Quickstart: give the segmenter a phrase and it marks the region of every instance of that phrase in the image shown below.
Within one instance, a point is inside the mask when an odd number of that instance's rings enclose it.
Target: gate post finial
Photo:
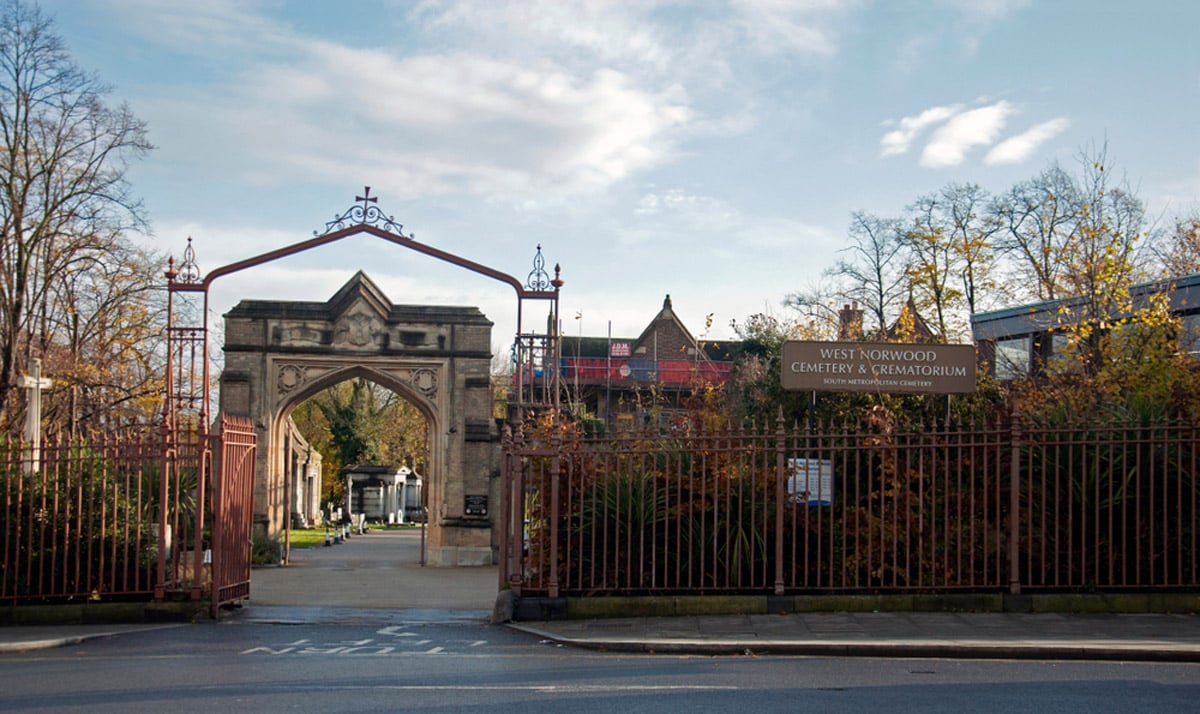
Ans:
[[[169,261],[168,269],[166,276],[171,283],[177,282],[183,284],[195,284],[200,282],[200,272],[197,262],[191,236],[188,236],[183,258],[176,270],[173,257]]]
[[[533,269],[529,274],[527,278],[526,288],[530,290],[539,291],[546,291],[550,289],[552,285],[551,279],[544,268],[545,260],[542,254],[542,247],[540,243],[536,246],[536,252],[533,261]]]

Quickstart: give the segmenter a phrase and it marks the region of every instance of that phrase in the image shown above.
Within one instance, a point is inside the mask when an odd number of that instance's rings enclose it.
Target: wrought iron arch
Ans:
[[[512,286],[517,296],[517,331],[514,342],[516,418],[520,419],[528,408],[558,408],[559,398],[558,370],[550,368],[550,384],[536,389],[531,375],[544,367],[558,364],[560,337],[557,333],[559,294],[563,284],[557,264],[552,279],[546,272],[540,243],[534,258],[534,268],[525,283],[507,273],[418,241],[390,216],[381,210],[368,185],[352,206],[331,221],[309,239],[216,268],[204,275],[199,268],[190,236],[178,268],[172,256],[166,276],[168,281],[168,357],[163,420],[169,443],[177,445],[182,415],[188,415],[202,436],[207,436],[211,416],[209,358],[208,291],[216,279],[364,233]],[[545,332],[525,331],[522,325],[527,302],[549,305],[549,317]],[[199,295],[201,304],[188,311],[179,310],[183,294]]]

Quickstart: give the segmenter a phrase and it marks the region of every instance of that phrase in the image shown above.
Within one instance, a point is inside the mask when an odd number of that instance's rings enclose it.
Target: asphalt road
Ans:
[[[135,633],[52,650],[0,656],[0,711],[57,712],[354,712],[415,710],[445,712],[500,708],[524,712],[729,712],[733,711],[844,712],[1195,712],[1200,701],[1200,665],[1172,664],[1006,661],[905,660],[768,656],[713,657],[607,653],[570,649],[465,615],[434,613],[430,617],[345,609],[323,623],[274,624],[256,619],[203,623]]]
[[[1200,699],[1200,665],[1181,664],[836,658],[781,656],[688,656],[599,652],[564,647],[487,621],[496,588],[496,569],[431,569],[418,566],[419,533],[373,533],[335,547],[298,552],[289,567],[254,570],[250,604],[223,620],[141,631],[56,649],[0,655],[0,712],[353,712],[413,710],[447,712],[505,709],[522,712],[753,712],[1111,712],[1197,712]]]

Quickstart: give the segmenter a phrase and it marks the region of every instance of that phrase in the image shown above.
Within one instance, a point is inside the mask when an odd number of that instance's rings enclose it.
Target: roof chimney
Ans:
[[[838,339],[845,341],[860,341],[863,336],[863,313],[856,301],[849,305],[844,305],[839,312],[839,318]]]

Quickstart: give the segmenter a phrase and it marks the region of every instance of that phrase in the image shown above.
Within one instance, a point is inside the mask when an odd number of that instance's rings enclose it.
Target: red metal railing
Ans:
[[[193,430],[182,430],[168,443],[161,430],[145,430],[114,434],[50,434],[43,440],[37,461],[29,444],[9,439],[0,455],[0,496],[6,516],[0,528],[0,601],[25,602],[77,599],[99,600],[136,596],[160,599],[173,595],[199,599],[212,589],[210,558],[214,546],[205,527],[215,504],[208,499],[212,454],[205,438]],[[221,425],[236,432],[231,439],[245,450],[246,430],[240,420],[230,427],[224,418]],[[242,538],[227,538],[227,547],[249,551],[248,521]],[[248,449],[254,453],[254,429],[250,425]],[[248,511],[249,496],[234,500]],[[253,479],[253,458],[249,458],[249,479]],[[212,560],[228,562],[229,556]]]
[[[96,599],[191,590],[184,572],[190,543],[201,527],[202,509],[198,507],[196,485],[185,464],[172,464],[173,478],[164,478],[164,447],[160,433],[148,431],[84,436],[49,434],[40,445],[40,460],[32,460],[32,448],[24,442],[6,439],[0,459],[0,491],[6,515],[0,531],[0,601],[19,601],[72,598]]]
[[[629,358],[580,358],[564,355],[560,362],[560,371],[562,379],[568,382],[575,380],[592,384],[610,381],[616,384],[654,383],[659,384],[688,384],[698,380],[710,383],[722,383],[728,380],[732,370],[732,363],[694,360],[660,360]]]
[[[501,540],[503,582],[525,595],[672,593],[927,592],[1187,588],[1200,586],[1197,490],[1199,431],[1194,423],[1083,425],[994,425],[899,429],[885,422],[814,429],[701,432],[689,429],[588,439],[568,428],[543,425],[505,437],[503,466],[506,509]]]

